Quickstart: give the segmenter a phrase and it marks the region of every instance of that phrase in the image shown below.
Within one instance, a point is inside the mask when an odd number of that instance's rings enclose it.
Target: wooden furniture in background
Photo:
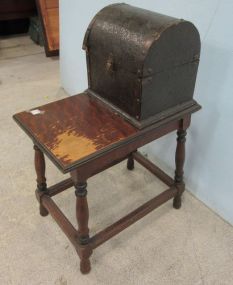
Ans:
[[[46,56],[55,56],[59,54],[59,0],[37,0],[37,2],[38,12],[41,20],[44,33],[44,43]]]
[[[7,20],[12,20],[19,19],[28,18],[31,16],[36,14],[36,4],[34,0],[1,0],[0,3],[0,21]]]
[[[29,18],[37,14],[35,0],[0,0],[0,35],[6,35],[13,34],[26,33],[28,32],[29,22]]]

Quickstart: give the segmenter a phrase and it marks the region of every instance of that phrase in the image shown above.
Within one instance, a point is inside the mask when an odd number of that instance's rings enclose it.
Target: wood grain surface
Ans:
[[[63,168],[67,168],[65,167],[83,158],[91,155],[101,150],[129,137],[137,132],[136,128],[122,119],[121,117],[108,109],[102,102],[85,93],[73,96],[33,109],[38,110],[39,114],[34,115],[29,111],[22,112],[14,116],[16,120],[25,131],[38,143],[56,158]]]

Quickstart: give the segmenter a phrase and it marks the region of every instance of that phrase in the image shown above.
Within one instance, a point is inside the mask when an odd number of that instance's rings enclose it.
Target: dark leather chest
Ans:
[[[138,128],[142,128],[174,114],[178,113],[195,104],[193,96],[200,54],[200,39],[198,31],[192,23],[134,7],[126,4],[113,4],[100,11],[91,22],[85,36],[83,47],[86,51],[89,85],[88,92],[103,100]]]

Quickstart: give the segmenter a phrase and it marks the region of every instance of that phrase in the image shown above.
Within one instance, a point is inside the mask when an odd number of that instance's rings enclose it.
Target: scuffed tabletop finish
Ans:
[[[116,143],[129,137],[137,132],[136,128],[124,120],[114,112],[109,109],[101,102],[91,97],[86,92],[78,95],[72,96],[49,104],[16,114],[14,118],[21,127],[30,135],[32,139],[36,140],[47,153],[55,159],[61,170],[65,172],[70,165],[80,161],[94,154],[107,148],[111,148]]]

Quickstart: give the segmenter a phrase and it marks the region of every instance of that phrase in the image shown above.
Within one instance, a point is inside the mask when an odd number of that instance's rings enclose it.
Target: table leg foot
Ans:
[[[128,156],[127,165],[127,169],[129,170],[133,170],[134,168],[134,159],[132,154],[130,154],[129,158]]]
[[[88,274],[91,270],[91,264],[89,259],[81,259],[80,262],[80,270],[82,274]]]
[[[49,213],[45,207],[41,204],[40,203],[39,209],[40,215],[43,217],[48,216]]]
[[[173,203],[173,208],[178,209],[180,209],[182,205],[182,200],[180,195],[178,195],[174,198]]]

